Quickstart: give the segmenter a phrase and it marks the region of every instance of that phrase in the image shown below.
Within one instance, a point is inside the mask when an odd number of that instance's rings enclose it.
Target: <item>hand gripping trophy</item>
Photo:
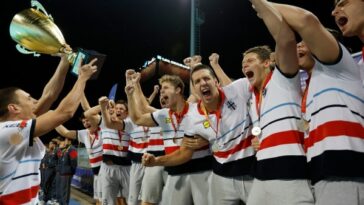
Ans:
[[[73,65],[77,60],[79,55],[83,58],[85,63],[95,57],[99,58],[97,62],[99,69],[102,66],[106,55],[90,50],[79,49],[79,51],[75,53],[72,49],[66,42],[61,31],[54,22],[52,17],[46,11],[42,5],[37,0],[31,0],[31,5],[33,8],[26,9],[16,14],[13,18],[10,25],[10,35],[13,40],[18,43],[16,47],[18,51],[24,54],[32,54],[35,56],[40,56],[40,54],[49,54],[64,53],[68,54],[68,61]],[[94,73],[98,75],[98,72]]]

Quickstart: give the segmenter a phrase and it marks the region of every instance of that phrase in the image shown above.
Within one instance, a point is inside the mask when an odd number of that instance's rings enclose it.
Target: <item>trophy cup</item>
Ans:
[[[42,5],[37,0],[31,0],[31,6],[35,8],[26,9],[16,14],[13,18],[10,25],[10,35],[13,40],[18,43],[15,49],[24,54],[32,54],[37,57],[41,54],[49,54],[64,53],[68,54],[68,61],[74,66],[78,56],[82,56],[84,59],[84,64],[96,57],[98,60],[96,63],[98,70],[92,78],[95,79],[99,73],[100,69],[104,62],[106,55],[90,50],[79,49],[79,52],[73,52],[72,48],[69,47],[66,42],[61,31],[54,22],[52,17],[46,11]]]

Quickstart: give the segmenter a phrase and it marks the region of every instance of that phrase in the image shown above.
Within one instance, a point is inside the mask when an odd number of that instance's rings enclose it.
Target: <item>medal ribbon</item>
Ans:
[[[183,119],[184,115],[188,112],[189,106],[189,105],[185,100],[185,104],[183,109],[181,113],[179,113],[175,112],[170,109],[169,110],[169,118],[170,116],[172,126],[176,134],[177,134],[177,132]],[[175,116],[176,120],[177,127],[174,123],[173,116],[173,115]]]
[[[200,100],[199,104],[204,114],[206,120],[209,124],[210,126],[216,134],[216,139],[218,134],[219,128],[219,126],[221,118],[222,107],[225,99],[225,95],[223,91],[219,88],[218,90],[220,95],[220,101],[218,105],[218,109],[214,112],[211,112],[211,114],[214,113],[216,117],[216,129],[213,127],[211,122],[209,116],[210,113],[207,110],[204,104],[200,102],[203,102]]]
[[[307,97],[309,85],[310,83],[311,73],[308,74],[308,79],[306,79],[306,85],[305,89],[303,93],[301,104],[301,111],[302,113],[306,113],[306,109]]]
[[[99,135],[98,137],[98,132],[100,131],[100,127],[98,127],[96,131],[93,133],[92,134],[94,134],[95,138],[94,136],[92,143],[91,144],[91,150],[96,139],[98,139]],[[92,139],[91,134],[91,132],[89,135],[90,139]]]
[[[264,80],[262,90],[261,88],[258,92],[258,90],[254,88],[254,90],[253,90],[255,95],[256,103],[256,111],[258,116],[258,120],[260,121],[261,113],[261,106],[263,102],[263,92],[265,89],[272,76],[272,72],[270,72],[266,77]]]
[[[143,126],[142,126],[144,133],[145,137],[149,137],[148,136],[149,127]]]

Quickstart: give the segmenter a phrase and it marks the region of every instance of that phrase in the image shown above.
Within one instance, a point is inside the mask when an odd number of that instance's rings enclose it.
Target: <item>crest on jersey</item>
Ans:
[[[229,99],[226,103],[228,109],[233,110],[235,110],[237,106],[236,103],[230,100]]]
[[[169,118],[165,118],[165,122],[166,124],[171,123],[171,118],[167,117]]]

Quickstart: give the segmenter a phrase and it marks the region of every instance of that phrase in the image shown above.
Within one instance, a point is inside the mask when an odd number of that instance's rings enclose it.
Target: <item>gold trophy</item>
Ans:
[[[42,5],[36,0],[31,0],[31,6],[35,8],[26,9],[18,13],[14,16],[10,25],[10,34],[12,39],[18,43],[16,47],[18,51],[24,54],[32,54],[35,56],[39,56],[41,55],[38,53],[47,54],[65,53],[69,54],[69,60],[71,64],[76,56],[70,47],[68,47],[60,29],[54,24],[53,19],[46,11]]]
[[[33,8],[26,9],[18,13],[14,16],[10,25],[10,34],[12,39],[18,43],[16,47],[18,51],[24,54],[32,54],[37,57],[41,54],[49,54],[64,53],[68,54],[68,60],[73,66],[72,71],[76,76],[78,73],[78,69],[77,62],[82,58],[84,63],[87,63],[94,58],[99,59],[96,63],[98,70],[91,79],[96,79],[104,62],[106,55],[96,52],[98,51],[79,49],[75,54],[66,42],[60,30],[54,22],[52,17],[46,11],[42,5],[36,0],[31,0],[31,5]]]

